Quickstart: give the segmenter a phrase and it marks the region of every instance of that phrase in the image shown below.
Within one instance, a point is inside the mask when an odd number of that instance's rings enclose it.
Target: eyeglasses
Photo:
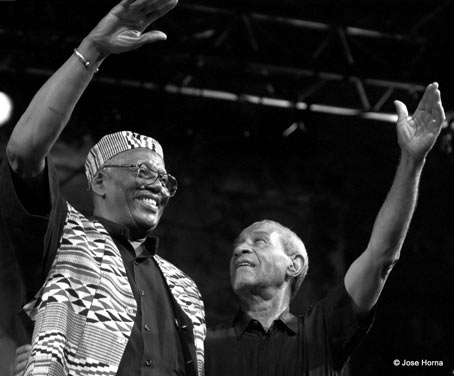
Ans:
[[[176,178],[169,174],[160,172],[153,166],[147,163],[139,163],[137,164],[117,164],[119,165],[110,164],[102,166],[102,168],[112,167],[115,168],[127,168],[136,171],[137,177],[138,178],[149,181],[149,183],[153,184],[159,179],[161,185],[166,193],[171,197],[175,195],[177,188],[177,182]]]

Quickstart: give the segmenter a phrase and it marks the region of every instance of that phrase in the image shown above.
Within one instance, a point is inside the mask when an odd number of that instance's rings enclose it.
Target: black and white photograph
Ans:
[[[0,305],[0,376],[454,376],[454,91],[454,0],[78,0],[0,0]]]

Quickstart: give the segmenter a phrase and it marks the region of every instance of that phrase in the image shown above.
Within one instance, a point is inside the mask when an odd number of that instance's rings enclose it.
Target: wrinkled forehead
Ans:
[[[130,150],[124,151],[116,155],[110,159],[107,163],[118,162],[116,163],[134,164],[140,162],[146,162],[151,164],[161,170],[165,170],[165,164],[163,158],[157,153],[150,149],[146,148],[138,148]]]
[[[234,243],[235,244],[239,243],[257,235],[264,236],[268,238],[279,238],[281,234],[278,227],[271,223],[262,223],[258,222],[251,225],[242,230],[238,237],[236,239]]]

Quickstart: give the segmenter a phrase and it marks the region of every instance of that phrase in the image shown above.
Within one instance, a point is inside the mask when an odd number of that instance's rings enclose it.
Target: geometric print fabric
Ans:
[[[45,375],[52,373],[59,375],[115,375],[133,326],[137,306],[129,284],[120,253],[108,233],[99,222],[89,220],[67,203],[68,211],[60,246],[45,282],[32,301],[23,308],[35,323],[32,344],[32,351],[26,374]]]
[[[164,276],[170,289],[172,294],[177,302],[186,314],[191,319],[193,326],[193,332],[196,349],[197,363],[198,373],[200,376],[204,374],[204,343],[206,335],[206,324],[204,307],[201,295],[194,281],[179,269],[167,261],[156,255],[154,257]]]
[[[88,219],[67,203],[68,211],[59,248],[47,278],[42,287],[31,301],[24,306],[25,311],[35,323],[32,344],[31,354],[24,376],[34,374],[38,376],[87,375],[115,375],[131,332],[137,308],[124,267],[121,255],[110,236],[100,222]],[[158,256],[154,256],[175,299],[193,323],[199,376],[203,375],[203,342],[206,332],[203,304],[200,294],[194,282],[176,267]]]

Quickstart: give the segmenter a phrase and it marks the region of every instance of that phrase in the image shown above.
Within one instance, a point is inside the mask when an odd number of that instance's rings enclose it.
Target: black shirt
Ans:
[[[371,325],[373,313],[360,322],[352,310],[352,302],[342,283],[325,298],[310,308],[305,316],[297,317],[286,310],[266,332],[259,322],[251,318],[245,313],[240,311],[232,321],[208,329],[206,344],[206,376],[274,376],[278,375],[289,376],[298,375],[317,376],[340,375],[353,349],[364,336]]]
[[[138,258],[128,239],[128,229],[101,218],[95,218],[101,222],[112,237],[122,256],[138,309],[131,335],[122,358],[117,375],[182,375],[195,373],[194,365],[190,363],[193,344],[189,343],[193,338],[180,330],[178,323],[186,323],[190,320],[172,296],[159,268],[152,257],[156,252],[158,244],[157,238],[146,239],[144,252]],[[5,158],[0,167],[0,192],[2,199],[0,206],[0,243],[1,255],[17,261],[25,287],[25,301],[30,300],[42,285],[51,266],[57,250],[66,216],[66,202],[59,193],[58,183],[55,169],[50,162],[40,177],[26,181],[14,174]],[[29,336],[34,327],[29,323]]]
[[[171,297],[161,272],[152,256],[156,254],[158,243],[158,237],[150,237],[146,239],[142,253],[138,257],[129,241],[129,233],[128,229],[102,218],[95,217],[106,229],[112,237],[121,254],[134,297],[137,303],[137,312],[132,332],[116,375],[148,375],[152,376],[171,375],[185,375],[185,364],[181,342],[175,320]]]

